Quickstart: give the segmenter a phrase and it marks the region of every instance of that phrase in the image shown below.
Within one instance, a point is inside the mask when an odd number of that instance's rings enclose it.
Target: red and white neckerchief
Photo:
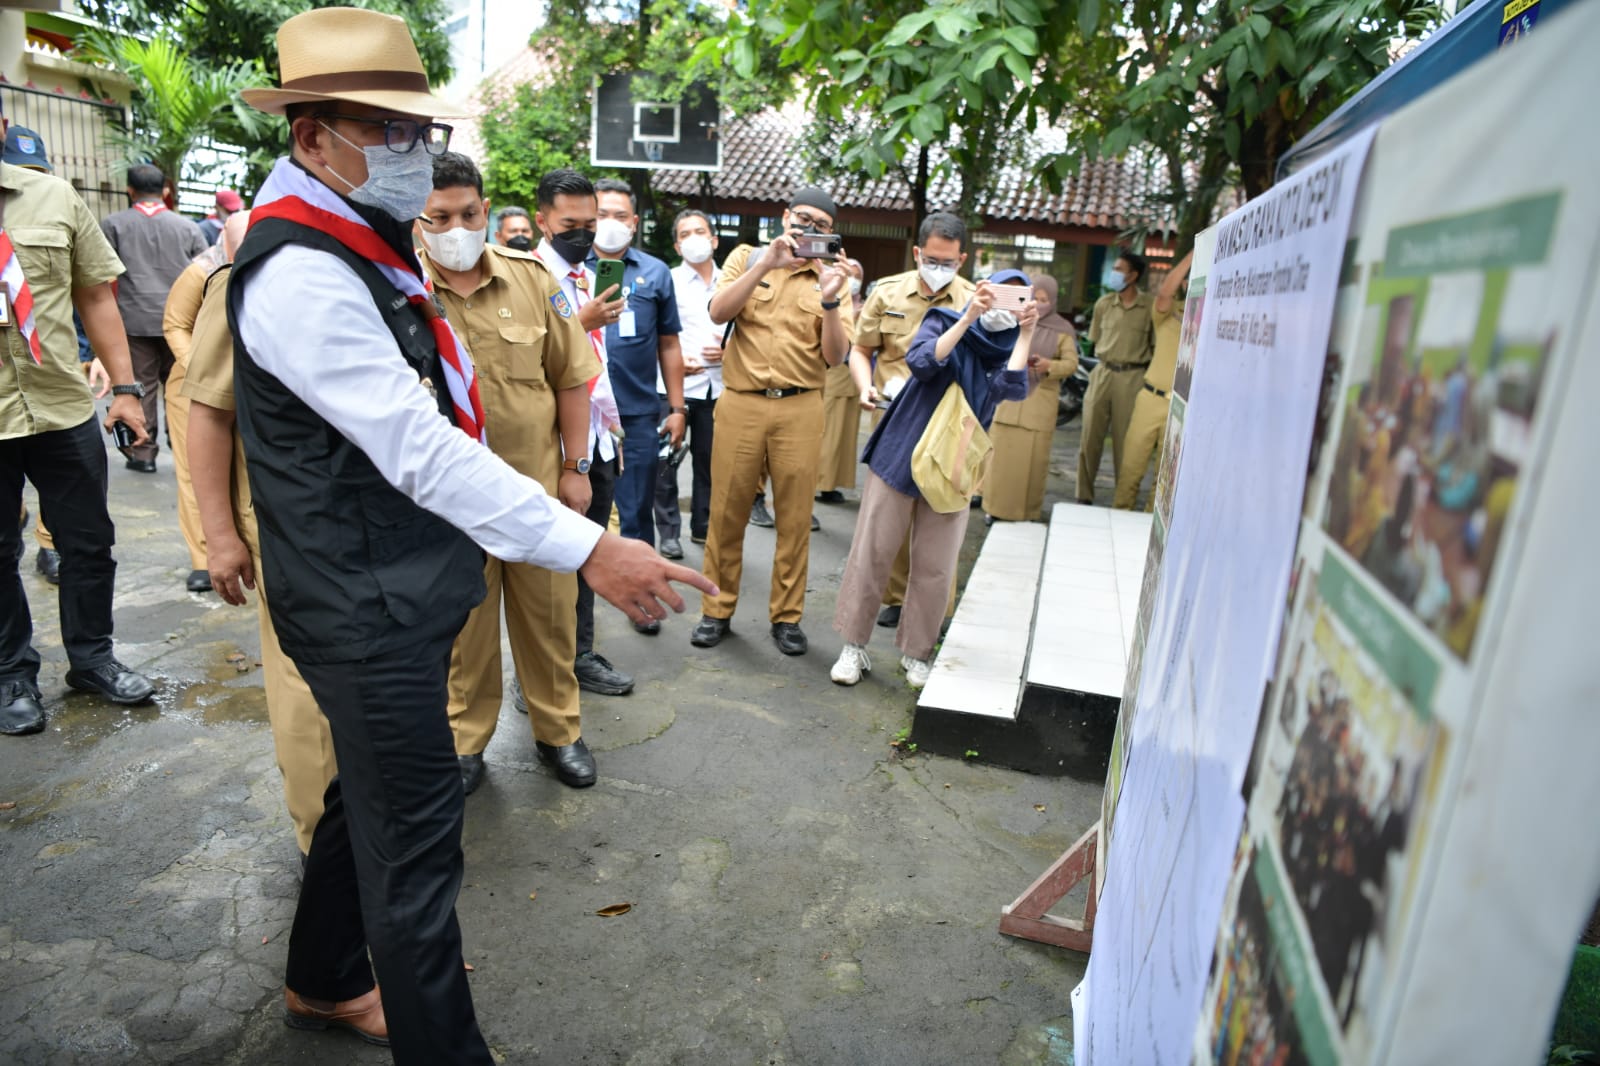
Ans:
[[[268,218],[286,219],[327,234],[352,251],[372,262],[399,291],[423,313],[435,340],[457,425],[475,440],[486,444],[485,416],[470,354],[437,306],[429,283],[414,255],[404,258],[375,232],[370,225],[331,190],[284,157],[277,162],[255,201],[249,226]]]
[[[41,346],[38,338],[34,314],[34,300],[21,266],[20,259],[7,232],[0,228],[0,280],[4,285],[16,326],[23,337],[36,364],[42,365]]]
[[[152,217],[168,209],[164,203],[160,201],[136,201],[132,206],[147,218]]]

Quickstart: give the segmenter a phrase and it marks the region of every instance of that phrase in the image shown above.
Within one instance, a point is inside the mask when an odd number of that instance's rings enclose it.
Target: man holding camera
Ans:
[[[782,218],[782,232],[763,250],[742,244],[728,256],[709,307],[713,323],[733,323],[723,358],[724,393],[718,403],[712,458],[712,500],[703,571],[721,590],[703,597],[703,616],[690,637],[694,646],[713,647],[727,635],[738,600],[748,502],[756,496],[765,463],[773,485],[777,543],[773,560],[769,612],[772,636],[782,654],[799,655],[807,651],[807,640],[799,624],[804,612],[811,511],[824,417],[821,392],[827,367],[839,364],[848,353],[853,315],[841,299],[849,279],[833,228],[838,212],[831,197],[819,188],[796,190]]]
[[[106,428],[124,422],[134,447],[150,443],[112,281],[123,273],[123,265],[81,198],[64,179],[0,162],[0,509],[7,517],[0,525],[0,733],[19,735],[42,731],[46,721],[37,681],[41,659],[32,645],[31,619],[18,568],[23,536],[13,517],[20,512],[24,476],[39,491],[41,515],[55,537],[60,556],[59,604],[62,639],[69,661],[67,684],[124,704],[147,702],[154,690],[149,680],[116,661],[111,642],[115,531],[106,505],[107,471],[104,437],[96,424],[94,400],[79,363],[74,307],[114,386]],[[0,113],[0,138],[7,123]]]

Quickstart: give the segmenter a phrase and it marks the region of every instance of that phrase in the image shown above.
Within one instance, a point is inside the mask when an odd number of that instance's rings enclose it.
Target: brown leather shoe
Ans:
[[[347,1029],[368,1043],[384,1047],[389,1047],[388,1031],[379,989],[375,988],[360,997],[342,1002],[333,1002],[308,999],[285,987],[285,1021],[291,1028],[320,1031],[331,1027]]]

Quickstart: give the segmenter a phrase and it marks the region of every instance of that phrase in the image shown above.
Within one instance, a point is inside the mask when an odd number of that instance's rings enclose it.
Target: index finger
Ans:
[[[666,562],[663,573],[665,581],[689,585],[707,595],[717,595],[720,591],[717,585],[699,571],[679,564]],[[670,604],[675,600],[674,610],[681,612],[683,608],[681,597],[669,586],[665,586],[668,594],[672,599],[662,598]]]

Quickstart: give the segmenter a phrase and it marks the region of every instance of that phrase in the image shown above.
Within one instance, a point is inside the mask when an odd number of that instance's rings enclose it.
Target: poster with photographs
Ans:
[[[1201,271],[1210,269],[1210,253],[1214,245],[1214,234],[1209,231],[1197,240],[1183,310],[1183,317],[1172,391],[1174,395],[1187,399],[1192,383],[1198,339],[1201,331],[1206,301],[1205,293],[1206,277]]]

